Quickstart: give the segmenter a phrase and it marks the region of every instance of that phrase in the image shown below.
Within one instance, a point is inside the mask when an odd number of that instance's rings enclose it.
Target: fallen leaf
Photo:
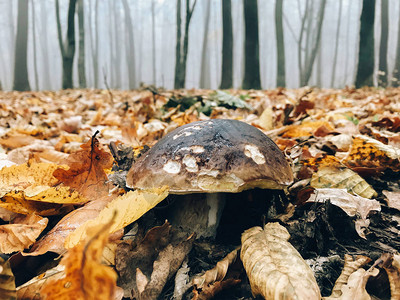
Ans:
[[[105,224],[116,214],[115,222],[113,222],[110,229],[110,233],[116,232],[118,230],[123,228],[136,220],[167,197],[168,193],[168,187],[162,187],[164,188],[145,191],[146,190],[138,191],[140,190],[131,191],[123,195],[116,198],[107,205],[99,214],[96,218],[89,219],[74,231],[66,238],[65,245],[66,248],[70,248],[78,244],[80,241],[85,239],[87,234],[87,228],[89,228],[96,224]]]
[[[400,210],[400,191],[391,191],[383,190],[382,192],[385,197],[386,197],[387,203],[388,206],[395,209]]]
[[[391,299],[400,299],[400,255],[398,254],[391,254],[392,258],[392,262],[391,265],[383,265],[383,267],[388,275],[390,286],[391,295]]]
[[[304,121],[304,122],[298,125],[292,125],[286,126],[286,130],[283,132],[282,137],[291,138],[309,137],[313,135],[319,128],[323,126],[329,131],[334,131],[334,127],[328,122],[324,121]]]
[[[139,299],[157,299],[168,279],[172,277],[176,272],[191,249],[194,241],[194,234],[185,239],[177,237],[173,231],[171,231],[171,226],[167,222],[161,226],[155,227],[148,231],[143,240],[137,243],[137,246],[133,246],[131,242],[125,241],[118,245],[116,256],[116,268],[119,274],[120,281],[119,285],[124,289],[124,296]]]
[[[45,299],[80,299],[84,300],[99,299],[107,299],[114,300],[117,292],[117,275],[111,267],[105,266],[100,263],[104,247],[108,241],[109,233],[109,228],[113,220],[107,224],[98,226],[94,226],[88,229],[88,235],[86,240],[68,251],[59,264],[65,265],[65,278],[54,280],[48,280],[43,286],[40,293]]]
[[[361,196],[349,194],[345,189],[321,188],[313,190],[315,191],[306,202],[315,202],[322,203],[328,201],[332,204],[341,208],[348,215],[352,217],[357,216],[356,225],[356,231],[362,238],[366,239],[364,231],[368,227],[370,222],[368,216],[371,211],[381,211],[381,207],[379,202],[375,200],[361,197]]]
[[[66,185],[76,190],[89,199],[96,199],[107,195],[109,191],[108,179],[104,169],[111,169],[113,162],[112,154],[101,149],[99,141],[95,137],[96,133],[89,141],[81,146],[82,149],[70,155],[67,162],[69,169],[59,168],[53,172],[53,176]]]
[[[11,269],[9,261],[5,261],[0,256],[0,293],[1,299],[16,299],[17,294],[16,292],[15,279]]]
[[[48,218],[43,218],[34,214],[24,215],[16,217],[13,221],[13,224],[0,225],[0,252],[8,254],[14,252],[21,251],[31,246],[35,242],[37,238],[40,234],[46,227],[48,222]]]
[[[360,196],[366,198],[370,198],[378,196],[376,192],[363,178],[353,171],[347,168],[343,167],[339,168],[334,166],[332,167],[322,167],[318,169],[318,172],[314,173],[311,180],[310,185],[315,188],[328,188],[345,189],[349,192]]]
[[[277,223],[267,223],[263,229],[260,227],[254,227],[247,230],[242,234],[242,246],[240,256],[249,279],[253,295],[260,295],[267,299],[321,299],[319,288],[316,282],[312,271],[297,251],[288,241],[290,237],[287,229]]]

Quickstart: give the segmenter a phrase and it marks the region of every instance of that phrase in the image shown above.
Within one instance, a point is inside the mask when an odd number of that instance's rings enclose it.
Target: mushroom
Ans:
[[[225,198],[231,193],[237,193],[251,188],[272,189],[283,189],[293,181],[292,171],[282,152],[272,140],[257,128],[241,121],[225,119],[213,119],[204,121],[198,121],[180,127],[167,134],[133,164],[127,175],[127,187],[137,189],[150,189],[167,185],[171,194],[182,194],[186,195],[183,200],[178,203],[170,218],[172,224],[178,224],[188,231],[196,231],[199,236],[215,236]]]

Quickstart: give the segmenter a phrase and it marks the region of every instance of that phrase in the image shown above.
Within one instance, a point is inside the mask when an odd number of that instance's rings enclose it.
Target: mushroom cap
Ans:
[[[255,187],[269,189],[282,189],[293,181],[292,171],[282,152],[272,140],[257,128],[241,121],[225,119],[212,119],[204,121],[198,121],[180,127],[169,133],[161,139],[147,152],[140,157],[133,165],[127,175],[127,186],[136,189],[148,189],[160,187],[166,185],[170,187],[170,193],[175,194],[226,192],[238,192]]]

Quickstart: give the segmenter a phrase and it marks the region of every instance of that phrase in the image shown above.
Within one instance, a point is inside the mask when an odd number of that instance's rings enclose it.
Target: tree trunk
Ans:
[[[37,52],[36,33],[36,21],[35,12],[34,1],[31,1],[31,7],[32,27],[32,35],[33,47],[34,67],[34,71],[35,89],[38,90],[39,90],[39,79],[37,63],[38,59],[37,56]]]
[[[49,55],[48,48],[48,39],[47,26],[48,28],[47,19],[47,10],[45,1],[40,1],[40,17],[41,21],[40,28],[40,37],[41,61],[43,65],[41,75],[42,89],[48,89],[48,90],[52,89],[52,84],[50,78]]]
[[[62,76],[62,88],[65,89],[73,88],[73,63],[75,52],[75,24],[74,20],[76,4],[76,0],[70,0],[68,9],[67,26],[67,35],[65,43],[63,43],[62,38],[62,34],[60,21],[59,8],[59,0],[56,0],[56,7],[57,29],[60,49],[62,56],[63,75]]]
[[[156,39],[155,20],[155,4],[156,6],[155,0],[152,0],[151,5],[152,23],[152,46],[153,70],[153,84],[156,85],[156,80],[157,76],[156,71]]]
[[[202,88],[210,87],[210,83],[209,78],[210,77],[209,70],[209,63],[207,54],[208,42],[208,33],[209,29],[210,11],[211,1],[206,1],[205,16],[205,24],[203,38],[202,52],[201,61],[201,65],[200,82],[199,87]]]
[[[339,37],[341,23],[341,19],[342,11],[343,0],[339,0],[339,4],[338,21],[336,30],[335,47],[334,53],[333,68],[331,80],[331,88],[334,88],[335,79],[336,75],[337,59],[338,55]]]
[[[321,37],[323,18],[324,20],[324,15],[326,4],[326,0],[321,0],[321,2],[318,13],[318,17],[316,27],[317,33],[309,53],[306,53],[304,69],[300,79],[300,85],[303,86],[308,85],[311,76],[314,63],[318,49]],[[299,46],[301,47],[301,42]]]
[[[194,0],[193,4],[190,8],[190,0],[186,0],[186,15],[185,20],[184,29],[183,46],[181,39],[181,0],[177,0],[177,36],[176,51],[175,74],[175,79],[174,88],[176,89],[185,88],[186,66],[187,56],[188,52],[189,36],[189,28],[190,22],[197,0]]]
[[[27,48],[28,26],[28,0],[18,0],[18,6],[17,29],[15,48],[14,69],[14,78],[13,89],[19,91],[25,91],[30,90],[30,86],[28,78],[27,63]]]
[[[227,89],[233,87],[233,40],[232,19],[231,4],[231,0],[222,0],[222,14],[223,30],[222,53],[222,75],[220,89]]]
[[[121,55],[120,42],[120,37],[118,25],[121,18],[118,12],[120,12],[119,11],[116,6],[116,1],[112,1],[113,5],[113,9],[114,19],[113,17],[114,23],[114,39],[113,43],[114,49],[114,56],[113,67],[115,71],[115,88],[120,88],[121,86],[121,58],[120,53]]]
[[[99,79],[98,56],[99,44],[98,27],[99,29],[98,22],[98,8],[99,0],[94,0],[95,2],[95,7],[93,10],[92,1],[93,0],[89,0],[89,12],[88,16],[89,26],[89,30],[90,44],[92,61],[93,73],[93,86],[98,89]],[[93,22],[93,13],[94,15],[94,25]],[[94,31],[93,29],[94,26]]]
[[[355,84],[357,88],[364,86],[373,86],[374,58],[374,30],[375,8],[375,0],[363,0],[363,4],[362,11],[360,19],[360,33],[358,65],[357,70],[356,80]]]
[[[398,24],[398,28],[397,43],[396,50],[395,63],[392,76],[392,84],[390,84],[394,87],[399,87],[400,85],[400,20],[399,18]],[[400,0],[398,3],[400,4]]]
[[[275,5],[275,26],[276,36],[277,58],[277,76],[276,87],[286,87],[285,68],[285,51],[284,42],[283,19],[283,0],[276,0]]]
[[[388,39],[388,26],[389,28],[388,19],[388,0],[381,0],[381,35],[380,39],[379,60],[378,83],[379,86],[386,87],[387,85],[388,72],[387,67],[387,61]]]
[[[85,39],[84,18],[84,7],[83,0],[78,0],[78,14],[79,36],[79,50],[78,65],[78,69],[79,87],[84,89],[87,85],[86,81],[85,66]]]
[[[123,0],[122,2],[124,7],[125,17],[125,31],[127,36],[128,44],[127,42],[126,53],[128,71],[129,89],[134,89],[136,86],[135,62],[134,49],[133,23],[130,12],[129,4],[128,4],[127,0]]]
[[[244,11],[245,31],[245,70],[244,77],[242,85],[243,89],[261,89],[260,75],[259,64],[259,48],[258,25],[258,11],[257,0],[243,0]]]

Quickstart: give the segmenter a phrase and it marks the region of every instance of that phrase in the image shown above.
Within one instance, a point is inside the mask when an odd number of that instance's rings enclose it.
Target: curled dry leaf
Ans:
[[[370,198],[378,196],[376,192],[363,178],[353,171],[347,168],[329,167],[328,165],[327,167],[318,168],[318,172],[314,173],[311,180],[310,185],[315,188],[330,188],[345,189],[349,192],[360,196],[366,198]]]
[[[91,227],[88,231],[87,239],[75,247],[69,250],[67,254],[62,259],[60,263],[65,266],[65,277],[61,279],[47,281],[43,286],[40,293],[46,299],[80,299],[84,300],[99,299],[107,299],[114,300],[117,292],[116,279],[117,281],[117,275],[113,269],[100,263],[104,247],[108,240],[109,232],[109,228],[113,220],[109,223]]]
[[[86,234],[87,229],[96,224],[105,224],[116,214],[115,220],[110,228],[110,233],[116,232],[118,230],[123,228],[136,220],[167,197],[168,193],[168,187],[162,187],[164,188],[145,191],[135,190],[116,198],[111,202],[98,214],[96,218],[87,220],[87,221],[68,236],[65,242],[65,247],[70,248],[76,245],[82,240],[86,238],[87,232]]]
[[[365,239],[365,235],[364,231],[366,227],[368,227],[370,222],[368,216],[371,211],[381,211],[381,206],[379,202],[373,199],[369,199],[356,195],[351,195],[344,189],[321,188],[319,189],[315,189],[314,192],[306,202],[324,202],[329,200],[331,204],[340,207],[348,215],[352,217],[357,216],[356,225],[356,230],[359,235]]]
[[[392,208],[394,208],[398,210],[400,210],[400,190],[392,191],[383,190],[382,192],[386,198],[387,202],[387,205]]]
[[[260,227],[254,227],[247,230],[242,234],[242,241],[241,258],[245,269],[249,279],[253,295],[261,295],[266,299],[321,299],[320,292],[312,271],[297,251],[288,241],[290,236],[287,230],[278,223],[267,223],[263,229]]]
[[[0,295],[1,299],[16,299],[17,294],[16,292],[15,279],[11,269],[9,261],[4,261],[1,257],[0,260]]]
[[[81,146],[82,149],[72,154],[68,157],[67,162],[69,169],[61,168],[57,169],[53,172],[53,176],[66,185],[78,191],[88,199],[97,199],[108,194],[109,191],[108,180],[107,176],[104,170],[112,168],[113,159],[111,154],[100,148],[100,142],[93,136],[91,140]]]
[[[21,251],[31,246],[36,240],[36,239],[40,234],[46,227],[48,222],[48,218],[43,218],[34,214],[26,215],[20,216],[13,220],[13,224],[0,225],[0,252],[8,254],[14,252]]]
[[[400,255],[396,254],[395,254],[393,255],[392,256],[392,261],[391,265],[388,266],[384,265],[383,267],[388,275],[390,286],[391,295],[391,299],[396,300],[400,299]]]
[[[207,271],[202,275],[195,276],[192,281],[194,288],[194,299],[200,300],[201,299],[210,299],[223,289],[234,285],[240,282],[240,279],[230,278],[225,279],[229,267],[237,260],[238,252],[240,248],[236,248],[220,261],[216,265],[214,268]]]

